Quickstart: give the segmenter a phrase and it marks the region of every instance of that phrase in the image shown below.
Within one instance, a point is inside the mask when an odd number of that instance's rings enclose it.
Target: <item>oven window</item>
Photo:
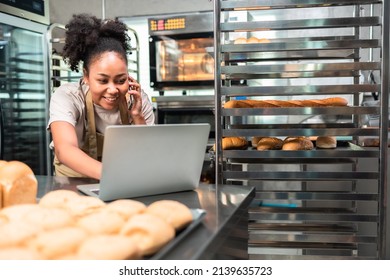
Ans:
[[[213,46],[213,38],[203,38],[177,39],[165,38],[162,40],[156,42],[156,78],[157,82],[176,81],[182,82],[185,81],[193,81],[212,80],[214,77],[214,59],[206,50],[207,47]]]
[[[212,110],[171,110],[173,111],[168,110],[158,111],[158,122],[161,124],[172,124],[195,123],[209,123],[211,127],[210,128],[210,138],[213,139],[215,138],[215,118],[214,114]]]

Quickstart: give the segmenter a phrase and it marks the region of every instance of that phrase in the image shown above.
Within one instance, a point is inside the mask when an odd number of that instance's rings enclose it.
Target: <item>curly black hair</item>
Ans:
[[[103,53],[108,51],[112,51],[120,54],[127,63],[127,53],[130,53],[130,38],[127,33],[127,28],[125,24],[116,19],[103,21],[92,15],[83,13],[83,14],[74,15],[66,26],[66,34],[65,43],[62,54],[65,62],[70,65],[71,70],[74,71],[79,72],[79,66],[81,61],[83,64],[83,68],[88,72],[89,66],[92,61]]]

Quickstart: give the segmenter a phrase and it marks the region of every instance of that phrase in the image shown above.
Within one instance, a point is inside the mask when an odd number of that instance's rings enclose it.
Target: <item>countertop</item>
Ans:
[[[194,191],[189,191],[159,195],[135,198],[134,199],[149,204],[154,201],[165,199],[173,199],[181,202],[193,209],[202,209],[206,211],[206,214],[200,222],[189,231],[186,232],[184,238],[177,240],[170,250],[163,255],[160,259],[183,259],[187,260],[196,259],[247,259],[248,255],[247,251],[248,231],[247,227],[248,223],[248,209],[255,195],[255,189],[247,186],[202,184]],[[66,189],[78,192],[76,186],[79,184],[85,184],[97,182],[91,179],[79,178],[72,178],[48,176],[36,176],[38,180],[38,198],[42,197],[45,193],[59,189]]]

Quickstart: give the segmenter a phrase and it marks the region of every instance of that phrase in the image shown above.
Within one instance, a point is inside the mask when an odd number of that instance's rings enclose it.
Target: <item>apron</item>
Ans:
[[[88,90],[86,97],[87,121],[87,129],[84,140],[85,139],[83,147],[80,148],[91,157],[101,162],[103,146],[104,138],[104,134],[97,132],[95,122],[95,117],[92,98],[92,94]],[[77,172],[63,164],[59,162],[58,158],[54,155],[54,160],[53,162],[56,176],[75,177],[88,177]],[[129,124],[129,121],[127,109],[121,101],[119,107],[122,124]]]

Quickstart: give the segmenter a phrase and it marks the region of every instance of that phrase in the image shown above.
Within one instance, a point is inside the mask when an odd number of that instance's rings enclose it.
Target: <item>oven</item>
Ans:
[[[170,124],[193,123],[209,123],[211,127],[210,126],[209,142],[213,143],[215,139],[215,125],[214,102],[214,95],[200,95],[196,96],[158,96],[152,97],[152,101],[156,104],[156,120],[158,124]]]
[[[200,180],[206,183],[215,183],[215,173],[214,160],[213,156],[209,151],[212,146],[215,142],[215,130],[214,95],[185,96],[179,95],[181,96],[160,96],[152,97],[152,101],[155,103],[156,111],[155,110],[156,118],[156,122],[159,124],[172,124],[195,123],[210,123],[210,131],[208,143],[205,153],[205,157]]]
[[[150,73],[150,86],[163,95],[164,90],[194,88],[213,88],[214,78],[214,60],[211,54],[207,50],[213,47],[213,16],[211,12],[201,12],[197,13],[185,14],[148,18],[149,37]]]

